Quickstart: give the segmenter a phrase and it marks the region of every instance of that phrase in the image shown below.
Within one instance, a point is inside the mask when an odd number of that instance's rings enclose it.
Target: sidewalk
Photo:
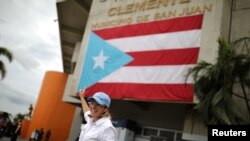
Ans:
[[[0,141],[10,141],[10,138],[4,137],[0,139]],[[23,139],[22,139],[18,138],[17,141],[29,141],[26,139],[27,140]]]

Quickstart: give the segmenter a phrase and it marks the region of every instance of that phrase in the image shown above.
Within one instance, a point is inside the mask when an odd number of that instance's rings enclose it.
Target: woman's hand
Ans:
[[[85,89],[81,89],[79,93],[79,97],[82,98],[84,98],[85,94]]]
[[[85,97],[85,89],[81,89],[79,92],[79,96],[81,100],[82,108],[84,113],[85,113],[90,110],[88,105],[84,97]]]

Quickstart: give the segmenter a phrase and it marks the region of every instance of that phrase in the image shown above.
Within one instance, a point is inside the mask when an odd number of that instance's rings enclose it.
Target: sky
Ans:
[[[0,60],[4,62],[7,72],[5,78],[0,81],[0,111],[5,111],[10,113],[14,116],[18,113],[28,113],[30,104],[32,104],[34,108],[38,97],[44,76],[47,71],[55,71],[62,72],[62,61],[60,44],[58,22],[57,23],[56,0],[0,0],[0,46],[7,48],[8,50],[12,52],[14,59],[10,64],[5,56],[0,56]]]

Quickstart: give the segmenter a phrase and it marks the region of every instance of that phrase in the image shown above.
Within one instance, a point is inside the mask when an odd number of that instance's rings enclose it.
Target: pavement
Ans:
[[[4,137],[2,138],[0,138],[0,141],[10,141],[10,138]],[[17,141],[28,141],[28,139],[24,139],[18,138]]]

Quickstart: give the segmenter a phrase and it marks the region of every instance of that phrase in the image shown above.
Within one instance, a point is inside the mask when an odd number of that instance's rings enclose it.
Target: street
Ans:
[[[10,141],[10,138],[4,137],[0,139],[0,141]],[[25,139],[22,139],[18,138],[17,141],[29,141]]]

